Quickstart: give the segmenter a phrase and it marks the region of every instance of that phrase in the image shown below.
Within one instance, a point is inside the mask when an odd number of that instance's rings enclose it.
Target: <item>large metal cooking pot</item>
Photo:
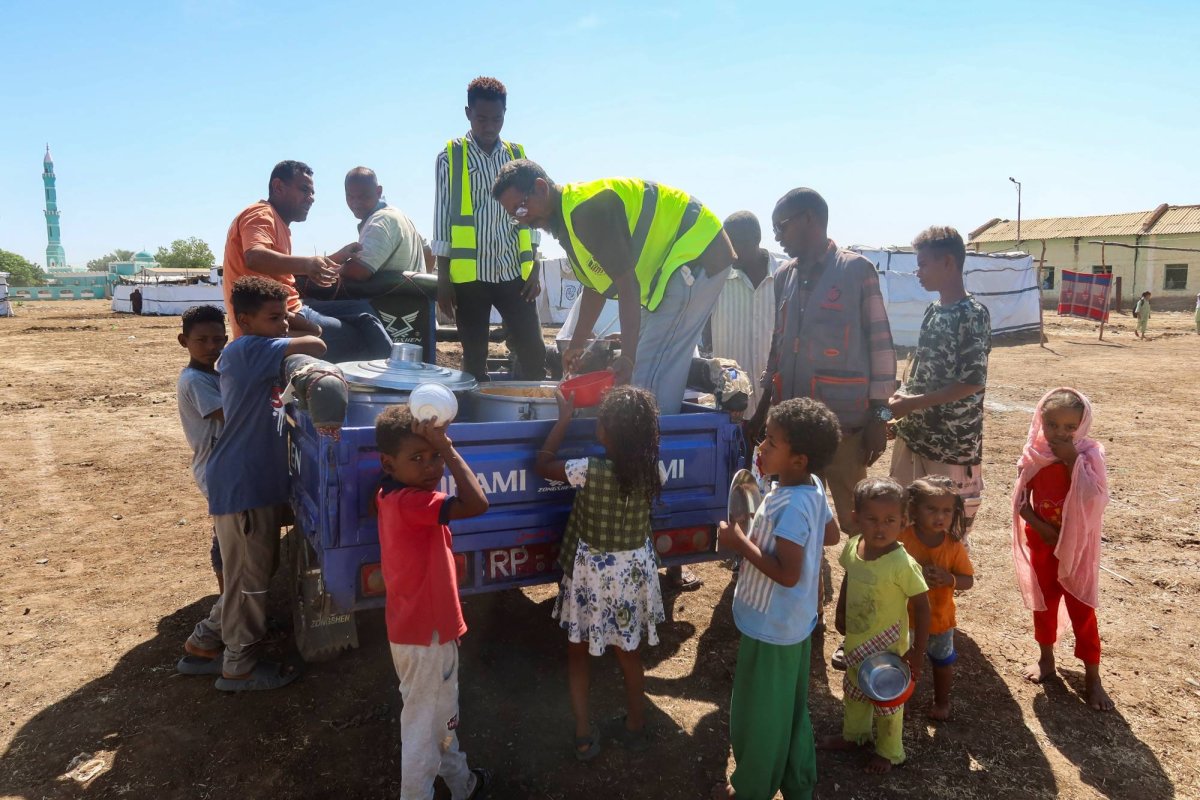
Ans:
[[[540,420],[556,420],[558,416],[557,402],[553,394],[558,388],[557,382],[539,381],[494,381],[481,385],[470,393],[468,417],[471,422],[488,422]]]
[[[473,376],[459,371],[420,361],[420,346],[400,343],[393,345],[391,356],[387,359],[343,363],[339,364],[350,388],[347,426],[372,426],[375,419],[387,406],[407,402],[410,392],[422,383],[438,383],[455,392],[462,399],[478,385]]]

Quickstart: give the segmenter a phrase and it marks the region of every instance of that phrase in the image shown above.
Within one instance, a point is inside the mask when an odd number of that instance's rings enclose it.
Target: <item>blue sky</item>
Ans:
[[[73,265],[118,248],[152,248],[192,235],[205,239],[220,258],[228,223],[240,209],[264,195],[271,165],[282,158],[301,158],[316,169],[317,201],[307,222],[293,226],[295,253],[332,251],[354,237],[354,221],[343,203],[340,179],[358,163],[377,169],[388,196],[428,235],[432,222],[434,156],[448,138],[464,133],[465,85],[478,74],[497,75],[510,89],[505,136],[521,143],[560,183],[622,174],[650,178],[686,189],[723,216],[744,207],[767,219],[776,199],[792,186],[811,185],[830,201],[831,235],[843,244],[903,244],[928,223],[951,223],[966,232],[994,216],[1015,217],[1016,194],[1008,175],[1024,182],[1024,218],[1140,210],[1166,203],[1200,203],[1195,75],[1200,75],[1200,12],[1194,3],[925,3],[669,2],[440,4],[215,0],[101,3],[6,0],[0,21],[0,246],[44,264],[45,233],[40,172],[44,144],[49,141],[56,163],[64,245]]]

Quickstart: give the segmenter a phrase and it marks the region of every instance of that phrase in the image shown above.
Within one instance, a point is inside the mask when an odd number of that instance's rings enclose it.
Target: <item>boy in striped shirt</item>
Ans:
[[[719,531],[720,547],[738,552],[744,559],[737,581],[733,604],[734,621],[742,634],[730,710],[730,736],[736,767],[727,784],[715,786],[712,797],[773,797],[781,788],[785,797],[809,797],[816,782],[815,749],[807,698],[811,637],[817,625],[822,547],[838,544],[840,533],[817,473],[829,463],[838,447],[840,430],[837,418],[824,404],[808,398],[795,398],[773,406],[767,419],[765,439],[760,446],[760,460],[764,474],[774,474],[778,480],[754,515],[747,534],[742,531],[743,521],[722,522]]]

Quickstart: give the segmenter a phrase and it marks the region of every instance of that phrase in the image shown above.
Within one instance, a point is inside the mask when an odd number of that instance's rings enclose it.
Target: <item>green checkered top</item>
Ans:
[[[568,576],[573,576],[573,564],[580,540],[585,541],[592,550],[610,552],[636,550],[642,547],[651,536],[650,507],[641,492],[627,497],[621,493],[612,462],[606,458],[588,458],[586,483],[577,491],[560,551],[559,564]]]

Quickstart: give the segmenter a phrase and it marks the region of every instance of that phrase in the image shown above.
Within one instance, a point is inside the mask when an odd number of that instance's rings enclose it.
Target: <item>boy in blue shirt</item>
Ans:
[[[764,474],[776,474],[779,480],[756,511],[747,536],[738,520],[720,523],[719,545],[744,557],[734,593],[733,616],[741,637],[730,710],[730,736],[736,767],[727,784],[715,786],[712,797],[772,798],[780,788],[789,800],[810,796],[816,781],[815,749],[807,697],[812,634],[818,619],[822,547],[838,544],[840,532],[826,499],[825,489],[816,474],[830,463],[838,447],[840,430],[837,418],[824,404],[808,398],[795,398],[773,406],[766,423],[766,436],[759,449]]]
[[[258,277],[244,277],[234,284],[231,300],[237,324],[245,334],[226,346],[217,363],[226,426],[211,454],[206,471],[209,502],[223,559],[224,591],[207,618],[199,622],[184,646],[191,659],[181,660],[179,670],[194,674],[217,674],[216,688],[227,692],[281,688],[296,678],[298,674],[277,663],[257,661],[256,650],[266,634],[266,606],[268,582],[278,556],[281,507],[288,502],[289,481],[281,367],[286,357],[299,354],[319,357],[325,353],[325,344],[315,336],[288,338],[287,289],[281,283]]]

